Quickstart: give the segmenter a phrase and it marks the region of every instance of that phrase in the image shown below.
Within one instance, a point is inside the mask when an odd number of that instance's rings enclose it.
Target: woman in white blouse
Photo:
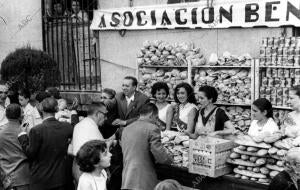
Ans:
[[[171,130],[173,130],[186,133],[187,134],[193,134],[195,129],[195,125],[196,121],[195,122],[197,111],[196,100],[193,88],[187,83],[181,83],[176,86],[174,92],[174,99],[177,104],[174,107],[174,113],[172,119]]]
[[[267,99],[263,98],[258,98],[260,99],[255,100],[252,105],[252,112],[253,120],[249,129],[248,134],[249,135],[253,137],[259,136],[264,134],[265,133],[271,133],[271,134],[277,131],[279,131],[279,127],[278,126],[273,119],[273,111],[272,104]]]
[[[159,124],[162,130],[165,130],[166,128],[170,128],[172,119],[173,111],[171,104],[167,102],[167,99],[169,95],[169,88],[167,84],[163,82],[157,82],[152,86],[151,93],[153,98],[155,98],[155,104],[158,108],[159,112],[158,114],[159,118]]]

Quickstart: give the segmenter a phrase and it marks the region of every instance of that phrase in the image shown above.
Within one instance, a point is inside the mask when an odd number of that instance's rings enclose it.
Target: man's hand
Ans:
[[[113,121],[112,124],[113,125],[118,125],[125,126],[126,124],[126,120],[117,119]]]
[[[72,103],[72,105],[67,109],[72,110],[76,110],[77,109],[79,105],[79,101],[77,97],[74,97]]]

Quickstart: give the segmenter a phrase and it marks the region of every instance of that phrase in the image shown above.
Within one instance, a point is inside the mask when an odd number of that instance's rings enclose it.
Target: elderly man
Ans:
[[[75,156],[82,145],[91,140],[104,140],[104,139],[101,133],[98,128],[98,126],[102,126],[103,125],[106,118],[107,111],[106,106],[102,103],[92,103],[92,104],[88,106],[87,115],[87,117],[77,124],[74,129],[72,141],[73,149],[73,155]],[[79,178],[81,174],[81,173],[77,164],[77,163],[73,162],[73,176],[77,182]]]
[[[154,162],[165,164],[170,164],[172,161],[172,157],[168,155],[162,144],[161,145],[160,131],[159,127],[155,124],[158,118],[158,109],[153,103],[149,103],[142,106],[140,110],[140,115],[139,119],[125,128],[124,129],[122,134],[121,143],[123,155],[124,168],[122,174],[122,189],[132,189],[149,190],[153,190],[156,185],[158,181],[154,167]]]
[[[67,156],[68,142],[72,136],[73,128],[71,124],[66,123],[57,121],[54,116],[57,110],[57,100],[51,97],[44,99],[41,103],[43,119],[42,125],[40,124],[31,129],[28,137],[25,132],[21,133],[18,138],[21,145],[26,155],[31,161],[31,171],[30,190],[63,190],[67,189],[68,183],[68,166],[66,156]]]
[[[299,184],[300,176],[300,148],[296,147],[298,148],[293,148],[289,150],[286,156],[285,169],[285,170],[281,172],[273,178],[272,182],[270,184],[268,189],[271,190],[295,190],[300,188],[300,182]]]
[[[6,110],[6,116],[9,122],[3,126],[3,130],[0,133],[0,171],[2,171],[2,179],[0,179],[3,183],[5,188],[9,188],[17,190],[29,190],[30,175],[29,166],[29,162],[26,156],[23,151],[21,146],[18,140],[18,135],[21,131],[19,120],[21,117],[21,107],[17,104],[9,104]]]

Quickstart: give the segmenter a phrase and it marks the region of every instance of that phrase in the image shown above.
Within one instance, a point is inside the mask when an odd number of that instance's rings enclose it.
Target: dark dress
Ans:
[[[286,171],[282,171],[273,178],[268,188],[268,190],[296,190],[296,188],[290,176]],[[299,181],[298,184],[299,186]]]

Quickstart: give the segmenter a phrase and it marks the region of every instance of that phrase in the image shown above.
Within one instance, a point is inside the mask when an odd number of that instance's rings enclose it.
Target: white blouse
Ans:
[[[185,104],[184,106],[180,105],[179,106],[179,119],[185,123],[187,124],[188,122],[188,118],[190,111],[194,108],[198,109],[198,108],[195,104],[189,103]]]
[[[101,176],[93,176],[92,174],[84,172],[80,177],[79,180],[77,190],[106,190],[106,188],[107,174],[105,170],[102,170]]]
[[[29,127],[29,130],[33,127],[37,125],[42,123],[42,119],[36,107],[31,106],[31,105],[32,104],[28,103],[23,110],[24,114],[23,123],[27,123],[29,124],[28,129]]]
[[[159,110],[158,115],[160,120],[164,122],[165,123],[166,123],[167,111],[171,105],[172,104],[167,104],[166,106]]]
[[[269,118],[266,124],[262,127],[258,126],[258,123],[257,125],[258,120],[253,120],[251,123],[251,125],[248,132],[248,135],[253,136],[257,136],[264,133],[264,132],[268,132],[272,134],[273,133],[279,130],[279,127],[278,126],[272,118]]]

